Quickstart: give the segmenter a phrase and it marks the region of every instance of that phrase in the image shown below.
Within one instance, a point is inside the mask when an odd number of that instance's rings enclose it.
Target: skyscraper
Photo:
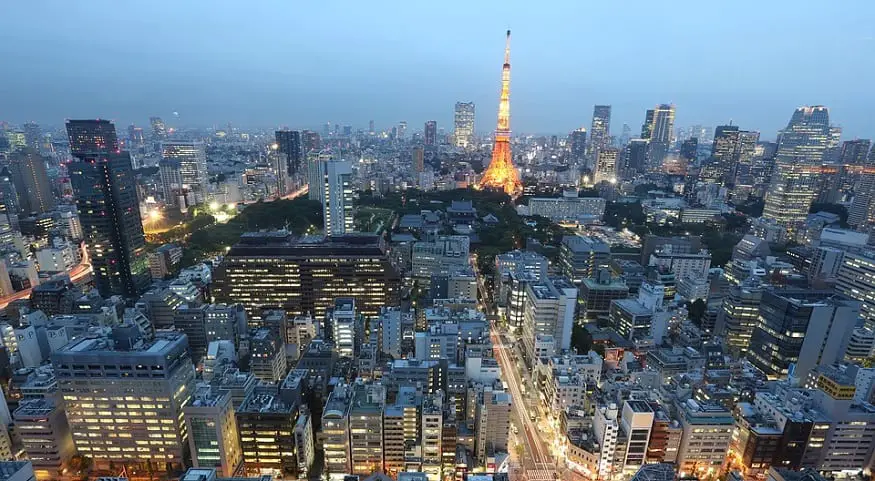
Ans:
[[[610,146],[610,129],[611,105],[595,105],[594,108],[590,133],[590,153]]]
[[[412,165],[414,170],[417,174],[421,173],[425,170],[424,159],[424,152],[423,148],[419,147],[413,148],[411,153],[412,161]]]
[[[840,159],[840,163],[847,165],[864,165],[866,164],[871,143],[869,139],[857,139],[843,142],[841,149]]]
[[[312,150],[307,153],[307,159],[308,199],[323,202],[324,186],[324,171],[322,165],[324,161],[329,161],[335,158],[331,151],[326,149],[321,151]]]
[[[594,174],[594,179],[593,183],[597,184],[601,182],[606,182],[615,183],[617,180],[617,161],[619,152],[617,149],[609,148],[603,148],[598,150],[597,151],[596,167]]]
[[[18,218],[16,215],[19,211],[19,200],[16,186],[9,168],[3,165],[0,169],[0,203],[2,203],[6,212],[12,217]]]
[[[321,138],[318,132],[307,130],[302,131],[302,139],[303,155],[305,156],[312,151],[321,149]]]
[[[350,162],[344,161],[329,160],[320,162],[324,180],[322,187],[323,191],[322,199],[324,222],[324,231],[326,235],[338,235],[353,232],[354,228],[353,221],[353,210],[352,170]]]
[[[495,133],[491,162],[481,178],[479,186],[496,189],[501,189],[510,195],[522,191],[522,183],[519,172],[513,163],[510,141],[510,107],[509,100],[510,78],[510,29],[507,33],[504,63],[502,69],[502,76],[497,127]]]
[[[693,163],[697,159],[698,141],[697,137],[693,137],[683,141],[680,148],[679,158],[689,163]]]
[[[468,148],[473,145],[474,137],[475,111],[475,106],[473,102],[458,102],[455,104],[454,127],[454,146],[462,148]]]
[[[779,133],[779,137],[774,171],[769,189],[766,194],[763,217],[773,219],[780,225],[786,228],[791,235],[795,235],[808,214],[808,210],[817,193],[817,181],[821,175],[820,164],[830,141],[830,132],[828,108],[821,106],[804,106],[796,109],[787,127]]]
[[[302,146],[301,131],[285,130],[275,131],[275,139],[278,148],[278,152],[286,155],[287,167],[287,175],[292,176],[296,175],[301,172],[304,153]]]
[[[631,139],[626,145],[623,150],[623,156],[618,169],[618,173],[621,178],[625,179],[646,171],[648,141],[641,139]]]
[[[28,147],[12,154],[9,166],[12,181],[18,194],[18,208],[21,213],[28,214],[35,213],[39,214],[47,212],[53,209],[55,205],[55,200],[52,193],[44,159],[37,150]]]
[[[586,155],[586,137],[587,133],[585,128],[582,127],[571,132],[570,147],[570,157],[572,161],[580,163],[585,161]]]
[[[714,138],[711,157],[702,169],[701,177],[707,181],[720,183],[724,185],[734,185],[738,176],[745,177],[749,175],[755,148],[759,137],[759,133],[739,130],[738,126],[728,125],[716,127]]]
[[[119,145],[116,132],[115,127],[109,120],[68,120],[66,123],[66,128],[69,140],[71,153],[74,157],[78,157],[83,154],[99,152],[106,153],[113,153],[119,151]]]
[[[433,120],[430,120],[425,123],[424,130],[424,144],[427,146],[433,146],[437,145],[437,122]]]
[[[113,124],[105,121],[68,121],[68,133],[72,145],[77,145],[75,158],[68,168],[95,276],[95,283],[102,296],[118,295],[136,297],[148,287],[149,278],[144,236],[134,175],[129,153],[119,151]]]
[[[653,109],[647,111],[644,125],[642,127],[642,138],[649,141],[648,163],[651,170],[660,169],[671,144],[673,134],[675,111],[674,105],[662,104]]]
[[[864,226],[875,221],[875,174],[871,173],[864,173],[861,177],[851,205],[848,209],[847,223],[851,226],[855,227]]]
[[[28,147],[33,149],[38,152],[40,151],[42,140],[42,135],[41,130],[38,124],[34,122],[28,122],[23,125],[25,140]]]
[[[152,135],[155,140],[159,141],[165,139],[167,134],[166,127],[164,121],[159,117],[150,117],[150,123],[152,131]],[[229,130],[228,134],[232,133]]]
[[[196,203],[201,203],[205,201],[208,182],[208,177],[205,148],[203,142],[189,142],[176,141],[162,143],[162,159],[167,160],[171,159],[179,162],[180,173],[183,189],[193,192]]]

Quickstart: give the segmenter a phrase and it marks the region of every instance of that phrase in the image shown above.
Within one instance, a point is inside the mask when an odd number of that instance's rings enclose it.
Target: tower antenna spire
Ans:
[[[506,35],[506,44],[504,62],[505,66],[510,64],[510,48],[511,32],[508,28]]]
[[[510,30],[507,30],[504,64],[502,70],[497,127],[495,131],[494,143],[491,162],[481,178],[478,187],[485,188],[501,189],[513,196],[522,191],[522,184],[519,173],[513,164],[510,140],[511,136],[510,125],[510,104],[509,100],[510,82]]]

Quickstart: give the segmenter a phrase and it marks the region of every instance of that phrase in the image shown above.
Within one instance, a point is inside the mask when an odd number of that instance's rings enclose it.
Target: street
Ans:
[[[520,461],[524,478],[528,480],[554,480],[556,476],[556,469],[549,451],[548,445],[542,438],[542,433],[531,419],[529,411],[521,389],[522,381],[512,359],[509,354],[511,347],[504,344],[494,320],[491,324],[491,337],[493,344],[496,358],[502,371],[502,378],[506,383],[512,399],[513,411],[517,419],[517,424],[520,428],[519,436],[523,441],[525,451]]]

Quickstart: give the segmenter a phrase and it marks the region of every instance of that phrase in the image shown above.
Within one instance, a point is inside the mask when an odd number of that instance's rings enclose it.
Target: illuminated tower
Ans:
[[[494,143],[490,165],[484,173],[480,181],[479,187],[484,188],[502,189],[507,193],[512,195],[518,193],[522,190],[522,184],[519,173],[513,164],[510,142],[510,115],[509,96],[510,74],[510,32],[508,29],[506,41],[505,58],[502,73],[502,85],[500,97],[497,128],[495,132]]]

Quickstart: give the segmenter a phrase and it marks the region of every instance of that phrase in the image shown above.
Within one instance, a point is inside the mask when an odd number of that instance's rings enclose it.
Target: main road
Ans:
[[[503,341],[502,336],[496,323],[492,320],[490,334],[494,349],[496,359],[501,369],[503,379],[507,386],[512,399],[512,408],[518,420],[522,432],[518,433],[523,440],[525,452],[520,462],[527,480],[535,481],[552,480],[556,478],[556,471],[550,452],[549,447],[542,437],[543,433],[539,429],[536,423],[531,420],[534,412],[530,412],[521,387],[523,384],[513,358],[511,357],[512,347]]]

